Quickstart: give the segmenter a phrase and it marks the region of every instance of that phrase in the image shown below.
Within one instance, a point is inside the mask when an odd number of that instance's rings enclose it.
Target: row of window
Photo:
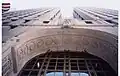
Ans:
[[[60,9],[54,16],[49,19],[52,20],[60,13]]]
[[[6,18],[5,19],[3,18],[3,21],[2,23],[4,27],[4,25],[11,25],[11,23],[10,22],[12,21],[12,25],[15,25],[13,21],[17,21],[17,20],[25,18],[25,17],[31,16],[41,12],[41,10],[38,10],[37,12],[33,12],[32,14],[31,11],[29,11],[31,14],[28,14],[28,13],[26,15],[25,14],[21,16],[21,15],[17,17],[14,17],[12,18],[12,16],[8,16],[7,19]],[[44,14],[50,12],[50,10],[48,10],[48,11],[44,12]],[[30,20],[25,20],[25,22],[24,23],[29,22]],[[18,22],[18,23],[20,23]],[[45,11],[45,10],[44,11]],[[11,19],[10,19],[11,18]],[[9,19],[9,20],[8,19]],[[4,21],[5,20],[5,21]],[[10,24],[9,23],[10,23]]]
[[[84,20],[83,16],[82,18],[74,9],[74,11],[78,16],[81,20]]]

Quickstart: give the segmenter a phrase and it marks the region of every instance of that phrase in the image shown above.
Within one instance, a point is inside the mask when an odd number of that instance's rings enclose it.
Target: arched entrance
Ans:
[[[54,51],[49,51],[43,54],[41,54],[33,58],[26,63],[20,72],[18,76],[117,76],[115,72],[109,65],[109,64],[100,58],[96,56],[90,54],[86,52],[78,52],[66,50],[64,51],[58,51],[52,52]]]

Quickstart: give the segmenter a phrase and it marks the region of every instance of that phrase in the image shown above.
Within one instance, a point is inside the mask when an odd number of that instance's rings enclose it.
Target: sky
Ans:
[[[34,8],[49,7],[59,7],[61,8],[61,12],[64,17],[71,17],[73,12],[73,8],[76,7],[93,7],[104,8],[117,9],[118,11],[119,7],[120,0],[3,0],[3,2],[10,2],[11,4],[11,10],[18,10],[25,9]]]

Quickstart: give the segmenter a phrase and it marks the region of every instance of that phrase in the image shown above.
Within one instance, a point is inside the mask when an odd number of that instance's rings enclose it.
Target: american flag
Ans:
[[[8,11],[10,8],[10,3],[2,3],[2,12]]]

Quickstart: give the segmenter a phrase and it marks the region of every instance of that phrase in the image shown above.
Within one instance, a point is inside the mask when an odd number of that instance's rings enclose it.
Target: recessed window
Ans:
[[[90,21],[85,21],[86,24],[94,24]]]
[[[104,20],[112,24],[114,24],[118,25],[118,23],[111,20]]]
[[[2,24],[5,25],[9,23],[9,21],[3,21]]]
[[[17,27],[17,25],[12,25],[11,24],[10,29],[13,29]]]
[[[4,41],[2,41],[2,43],[7,43]]]
[[[114,23],[110,20],[104,20],[110,23]]]
[[[18,20],[18,18],[11,18],[12,21],[14,21]]]
[[[29,19],[25,19],[25,22],[23,23],[26,23],[30,21]]]
[[[43,21],[43,23],[48,24],[50,22],[48,21]]]
[[[119,19],[116,17],[112,18],[115,19]]]
[[[38,17],[40,16],[42,15],[38,15]]]

